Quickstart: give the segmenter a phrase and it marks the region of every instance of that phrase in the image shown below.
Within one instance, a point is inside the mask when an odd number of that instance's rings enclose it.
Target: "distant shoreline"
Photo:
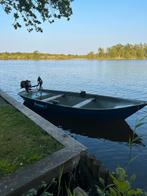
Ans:
[[[58,54],[54,54],[38,53],[7,53],[0,53],[0,60],[81,60],[79,59],[84,60],[147,60],[147,57],[141,58],[134,57],[130,58],[126,58],[114,57],[113,58],[107,57],[100,57],[94,56],[96,57],[90,57],[87,55],[72,55]]]
[[[3,61],[15,60],[18,61],[16,60],[20,61],[23,60],[21,61],[25,60],[28,61],[26,60],[31,61],[45,61],[58,60],[56,61],[63,60],[65,61],[70,60],[90,60],[105,61],[111,61],[116,60],[116,61],[131,60],[147,60],[147,58],[135,58],[137,59],[133,58],[129,58],[125,59],[127,58],[122,59],[124,58],[120,59],[115,59],[117,58],[111,59],[100,59],[96,58],[98,59],[91,58],[93,59],[87,58],[68,58],[70,59],[66,58],[68,59],[64,58],[66,59],[61,58],[57,58],[43,59],[27,59],[19,58],[21,59],[16,58],[18,59],[13,58],[5,59],[0,58],[0,61],[4,60]]]
[[[75,54],[77,55],[71,54],[53,54],[38,52],[40,51],[28,52],[1,52],[0,55],[0,60],[67,60],[80,59],[99,60],[143,60],[147,59],[147,44],[128,44],[126,45],[118,44],[106,49],[100,48],[99,48],[97,52],[92,52],[92,51],[85,55],[81,55]]]

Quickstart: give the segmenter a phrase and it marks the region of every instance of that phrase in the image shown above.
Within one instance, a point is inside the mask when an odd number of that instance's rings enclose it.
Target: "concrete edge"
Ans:
[[[9,195],[20,195],[28,191],[29,189],[34,188],[38,188],[42,181],[46,181],[47,182],[51,181],[51,179],[59,176],[61,172],[62,167],[63,169],[63,173],[69,171],[77,165],[80,159],[80,156],[79,151],[71,151],[73,150],[69,148],[65,148],[61,150],[56,152],[49,156],[48,156],[41,160],[31,165],[29,165],[22,169],[20,169],[15,172],[9,176],[5,177],[0,180],[0,195],[4,195],[2,196]]]

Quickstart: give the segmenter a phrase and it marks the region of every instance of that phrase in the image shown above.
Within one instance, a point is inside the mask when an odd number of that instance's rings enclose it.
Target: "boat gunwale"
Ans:
[[[115,99],[127,101],[132,102],[136,102],[136,104],[130,103],[132,104],[127,106],[127,105],[123,107],[111,108],[82,108],[83,107],[79,108],[75,108],[71,106],[61,104],[57,104],[58,107],[71,108],[73,110],[78,110],[95,111],[101,111],[110,110],[108,111],[114,110],[127,109],[125,108],[139,107],[146,106],[147,105],[147,101],[138,100],[132,99],[128,99],[117,97],[115,97],[100,95],[87,93],[87,95],[104,98],[110,98],[115,100]],[[21,94],[25,92],[26,91],[22,91],[18,93],[22,98],[24,97],[31,100],[39,102],[49,105],[54,105],[54,103],[50,102],[44,102],[41,100],[36,99],[28,97],[24,95]],[[53,90],[43,89],[40,91],[45,92],[49,92],[64,93],[75,94],[79,95],[79,92],[63,91]],[[33,92],[38,92],[39,91],[35,91]],[[30,91],[32,92],[34,91]]]

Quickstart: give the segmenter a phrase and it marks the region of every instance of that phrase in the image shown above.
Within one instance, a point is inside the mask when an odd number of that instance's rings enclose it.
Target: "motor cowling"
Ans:
[[[21,81],[20,84],[20,88],[25,88],[26,86],[26,81]]]
[[[25,87],[31,88],[32,87],[31,82],[32,81],[26,80],[25,81],[21,81],[20,84],[21,89],[22,88],[27,88]]]

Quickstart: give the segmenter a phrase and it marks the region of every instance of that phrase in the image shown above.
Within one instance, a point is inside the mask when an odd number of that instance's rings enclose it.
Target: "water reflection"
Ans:
[[[35,109],[37,108],[33,108],[29,105],[28,105],[24,102],[25,105],[48,120],[55,125],[62,128],[63,129],[69,131],[70,133],[74,133],[80,135],[86,136],[92,138],[103,138],[111,141],[124,142],[129,142],[131,138],[132,141],[133,139],[133,143],[140,144],[142,144],[141,137],[140,139],[136,133],[134,133],[134,132],[125,121],[119,120],[121,121],[106,121],[102,123],[98,122],[94,120],[85,121],[80,119],[66,119],[61,117],[59,118],[52,117],[52,115],[49,116],[45,114],[47,113],[41,113],[43,112]]]
[[[51,122],[57,126],[59,126],[63,128],[64,130],[68,130],[71,133],[79,134],[80,135],[87,136],[91,138],[102,138],[113,141],[124,142],[129,142],[130,139],[133,139],[137,144],[141,143],[141,138],[139,138],[137,134],[132,131],[128,124],[124,121],[112,121],[101,123],[94,121],[84,121],[75,119],[69,120],[63,119],[57,120],[59,119],[50,119]]]

